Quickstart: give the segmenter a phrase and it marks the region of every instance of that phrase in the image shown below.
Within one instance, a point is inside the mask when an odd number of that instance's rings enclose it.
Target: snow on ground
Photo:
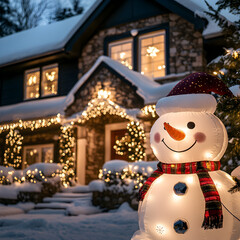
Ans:
[[[0,218],[0,240],[7,240],[12,239],[19,240],[47,240],[51,239],[70,240],[114,240],[129,240],[133,234],[138,229],[137,216],[137,212],[130,209],[127,203],[124,203],[118,210],[107,213],[95,214],[91,215],[67,216],[56,214],[25,214],[11,215]]]

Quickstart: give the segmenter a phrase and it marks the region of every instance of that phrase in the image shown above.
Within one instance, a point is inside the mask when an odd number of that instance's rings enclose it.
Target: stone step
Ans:
[[[77,198],[73,197],[75,198],[71,197],[72,198],[66,197],[47,197],[43,199],[43,202],[46,203],[50,203],[55,202],[60,203],[58,202],[67,203],[71,203],[75,201],[80,201],[86,199],[91,199],[91,197],[87,196],[79,198]]]
[[[66,214],[66,210],[64,209],[35,209],[28,211],[28,214],[59,214],[64,215]]]
[[[92,197],[92,193],[67,193],[59,192],[61,193],[57,193],[53,195],[53,198],[81,198]]]
[[[69,203],[55,202],[52,202],[48,203],[39,203],[35,205],[34,209],[65,209],[70,205]]]

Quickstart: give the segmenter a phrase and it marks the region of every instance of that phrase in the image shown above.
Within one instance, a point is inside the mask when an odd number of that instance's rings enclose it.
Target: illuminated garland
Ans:
[[[8,167],[18,168],[21,167],[22,157],[21,158],[22,143],[23,137],[19,132],[18,130],[15,130],[11,128],[9,132],[6,137],[6,148],[4,154],[4,165]]]
[[[156,117],[156,106],[154,105],[148,105],[146,106],[141,109],[142,113],[146,116],[150,116],[154,118]]]
[[[19,120],[18,122],[14,123],[0,125],[0,134],[5,131],[9,131],[8,130],[17,128],[20,129],[30,129],[31,131],[44,127],[48,127],[52,125],[53,124],[60,124],[61,122],[61,118],[60,114],[57,114],[57,116],[51,118],[45,119],[41,119],[29,121],[25,121]]]
[[[75,158],[73,149],[75,145],[75,140],[73,128],[72,124],[68,124],[70,125],[61,126],[61,133],[59,137],[59,148],[60,162],[63,166],[61,178],[62,178],[63,185],[66,187],[70,185],[71,181],[75,181],[74,164]]]
[[[58,175],[61,179],[62,172],[61,171],[57,169],[55,173],[54,171],[51,175],[51,176],[46,177],[41,170],[38,170],[37,168],[33,170],[28,170],[25,175],[26,176],[15,176],[11,179],[10,180],[8,176],[3,175],[3,170],[0,170],[0,184],[5,185],[9,185],[13,182],[21,183],[28,182],[32,183],[43,182],[48,182],[49,180],[49,178],[57,177]],[[8,175],[10,176],[14,175],[15,170],[10,170],[12,171],[8,171]]]
[[[116,141],[116,145],[114,145],[114,149],[116,150],[116,154],[121,155],[127,154],[129,160],[132,161],[140,161],[144,160],[145,154],[145,150],[144,145],[146,138],[144,130],[140,123],[135,121],[130,121],[132,122],[128,123],[127,128],[128,131],[122,139]]]
[[[100,116],[108,114],[113,115],[115,115],[128,120],[133,120],[135,119],[127,114],[125,109],[116,104],[112,101],[109,98],[109,97],[111,93],[108,91],[100,90],[98,93],[98,98],[94,99],[93,99],[89,102],[87,107],[82,113],[78,120],[78,123],[84,123],[92,118],[100,117]]]

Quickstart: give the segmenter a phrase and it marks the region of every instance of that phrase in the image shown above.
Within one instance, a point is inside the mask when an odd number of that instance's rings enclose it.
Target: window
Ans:
[[[122,40],[113,41],[113,37],[106,38],[105,41],[108,45],[108,54],[111,58],[120,62],[124,65],[131,69],[141,72],[142,74],[154,79],[166,76],[167,71],[166,62],[166,56],[168,52],[166,50],[166,36],[168,36],[168,27],[163,25],[163,30],[156,30],[156,28],[150,32],[147,30],[138,31],[137,35],[126,38]],[[119,36],[120,37],[126,36],[126,34]]]
[[[132,39],[125,39],[127,40],[113,42],[109,44],[109,54],[111,58],[121,63],[131,69],[133,68],[132,57]]]
[[[47,66],[43,68],[42,79],[42,96],[56,95],[57,94],[58,82],[58,69],[57,65],[50,65],[52,66]]]
[[[25,76],[25,90],[26,88],[25,95],[25,99],[28,99],[39,98],[39,92],[40,74],[40,70],[41,69],[38,68],[34,69],[26,71]]]
[[[25,88],[24,99],[35,99],[40,97],[41,96],[43,97],[48,96],[55,95],[59,92],[57,91],[58,87],[58,66],[59,65],[55,64],[54,65],[44,66],[46,67],[32,69],[25,72]]]
[[[140,72],[143,74],[153,78],[157,78],[162,77],[166,75],[165,54],[165,31],[160,31],[153,33],[144,35],[139,38],[139,48],[141,52],[139,57],[140,59],[139,64]]]
[[[53,162],[54,150],[54,145],[52,144],[45,144],[43,145],[37,145],[25,146],[23,147],[24,155],[24,166],[26,167],[32,164],[42,162],[48,163],[52,163]]]

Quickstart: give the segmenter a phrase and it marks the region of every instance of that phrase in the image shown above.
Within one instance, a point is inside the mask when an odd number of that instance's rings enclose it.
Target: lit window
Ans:
[[[37,69],[33,69],[28,71],[26,71],[25,76],[25,99],[28,99],[39,98],[39,92],[40,74],[40,70],[38,67]]]
[[[131,69],[133,68],[132,57],[132,39],[128,39],[126,40],[113,42],[109,44],[109,54],[111,58],[121,63]]]
[[[157,78],[162,77],[166,75],[166,70],[165,49],[165,31],[159,31],[153,33],[144,35],[139,38],[139,48],[141,52],[140,53],[140,72],[143,74],[153,78]]]
[[[52,66],[47,66],[43,68],[42,73],[42,88],[41,90],[42,96],[56,95],[57,94],[58,84],[58,69],[57,65],[50,65]]]
[[[54,145],[52,144],[45,144],[43,145],[37,145],[25,146],[23,147],[24,151],[24,166],[26,167],[32,164],[42,162],[47,163],[51,163],[53,162],[54,150]]]
[[[55,95],[58,93],[58,66],[59,65],[55,64],[54,65],[44,66],[44,67],[40,69],[41,68],[32,69],[25,72],[25,87],[24,98],[25,100],[30,99],[36,99],[36,98],[48,96]],[[40,88],[41,85],[41,90]]]

